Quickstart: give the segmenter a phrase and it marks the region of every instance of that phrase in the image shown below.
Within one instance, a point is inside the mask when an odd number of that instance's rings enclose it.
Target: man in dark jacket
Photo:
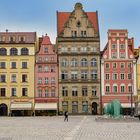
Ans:
[[[69,112],[65,111],[64,116],[65,116],[64,121],[66,121],[67,120],[68,122],[68,113]]]

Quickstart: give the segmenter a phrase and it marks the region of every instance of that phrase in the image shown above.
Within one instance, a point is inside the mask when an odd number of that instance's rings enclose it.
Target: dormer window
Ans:
[[[15,37],[14,36],[10,36],[9,39],[10,42],[15,42]]]
[[[19,42],[25,42],[25,37],[24,36],[20,36],[19,38]]]
[[[44,48],[44,52],[47,53],[48,53],[48,48]]]

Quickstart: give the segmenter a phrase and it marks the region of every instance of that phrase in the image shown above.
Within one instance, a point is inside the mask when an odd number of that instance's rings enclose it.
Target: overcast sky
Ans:
[[[140,44],[140,0],[78,0],[80,1],[74,0],[0,0],[0,31],[5,31],[6,28],[10,31],[36,31],[39,37],[46,33],[50,36],[52,42],[55,43],[56,35],[56,11],[62,11],[71,12],[73,9],[76,2],[81,2],[83,5],[85,11],[98,11],[99,19],[100,36],[101,42],[101,50],[103,49],[107,41],[107,30],[110,29],[128,29],[129,33],[129,37],[134,37],[135,39],[135,48],[137,48]]]

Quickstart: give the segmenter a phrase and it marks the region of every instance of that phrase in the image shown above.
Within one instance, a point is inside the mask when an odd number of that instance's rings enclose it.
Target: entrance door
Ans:
[[[8,112],[8,108],[6,104],[0,104],[0,116],[7,116]]]
[[[97,104],[98,103],[94,102],[92,104],[92,113],[93,115],[97,115]]]

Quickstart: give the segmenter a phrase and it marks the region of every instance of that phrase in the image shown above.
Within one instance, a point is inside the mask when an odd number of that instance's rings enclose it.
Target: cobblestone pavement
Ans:
[[[127,122],[129,123],[123,122],[96,122],[94,116],[69,116],[69,122],[64,122],[62,115],[57,117],[0,117],[0,140],[140,140],[140,122]]]

